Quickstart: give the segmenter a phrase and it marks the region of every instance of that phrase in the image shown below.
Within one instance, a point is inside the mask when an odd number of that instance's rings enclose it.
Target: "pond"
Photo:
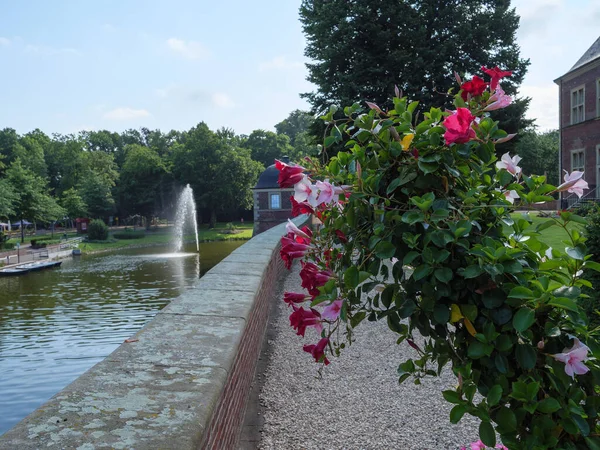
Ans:
[[[5,432],[88,369],[103,359],[152,319],[158,311],[196,282],[201,275],[245,241],[224,241],[201,244],[200,259],[196,253],[172,254],[170,248],[157,247],[125,250],[64,260],[61,267],[16,277],[2,277],[0,281],[0,434]]]

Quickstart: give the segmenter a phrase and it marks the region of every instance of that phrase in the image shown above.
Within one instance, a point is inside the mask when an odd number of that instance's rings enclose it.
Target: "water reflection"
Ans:
[[[0,433],[3,433],[86,370],[109,354],[121,343],[136,332],[170,301],[196,282],[203,272],[209,269],[243,242],[204,243],[201,247],[202,262],[196,253],[174,254],[153,249],[136,249],[115,253],[87,256],[65,260],[59,269],[37,272],[18,277],[0,277],[0,399]]]

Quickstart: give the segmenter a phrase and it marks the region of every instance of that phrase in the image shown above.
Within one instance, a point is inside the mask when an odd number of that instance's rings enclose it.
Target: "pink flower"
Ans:
[[[275,165],[279,172],[278,183],[281,188],[291,187],[300,181],[304,177],[303,172],[308,170],[298,165],[289,165],[279,160],[275,160]]]
[[[348,242],[347,236],[340,230],[336,229],[334,231],[340,242],[345,244],[346,243]]]
[[[294,197],[293,195],[290,199],[291,200],[292,208],[292,217],[296,217],[302,214],[315,214],[313,207],[306,202],[297,202]]]
[[[589,348],[583,344],[576,338],[574,338],[574,345],[569,349],[565,348],[562,353],[552,355],[555,359],[565,363],[565,373],[574,379],[574,374],[582,375],[586,373],[590,370],[584,363],[586,361]]]
[[[317,181],[315,186],[319,189],[319,193],[317,199],[317,204],[329,203],[333,200],[334,196],[334,186],[328,182],[328,180],[322,181]]]
[[[511,158],[509,153],[505,153],[501,158],[502,159],[495,164],[498,169],[504,169],[516,177],[518,177],[522,169],[516,165],[523,159],[517,155]]]
[[[480,96],[485,90],[488,85],[485,81],[476,75],[475,75],[471,81],[466,82],[461,85],[461,89],[462,91],[461,96],[465,102],[467,101],[469,93],[473,97]]]
[[[485,450],[486,448],[485,444],[480,440],[477,441],[470,444],[471,448],[471,450]]]
[[[307,202],[310,206],[315,207],[318,205],[317,198],[317,192],[316,187],[311,183],[306,175],[303,175],[302,179],[298,182],[294,184],[294,199],[299,203],[303,202]]]
[[[306,310],[302,307],[298,308],[294,305],[292,305],[294,310],[290,316],[290,325],[297,331],[297,335],[304,337],[305,333],[307,327],[313,327],[320,333],[322,329],[320,314],[315,309]]]
[[[505,77],[512,75],[512,71],[503,71],[497,66],[491,69],[488,69],[484,66],[481,67],[482,71],[491,77],[490,88],[493,92],[495,90],[498,84],[499,80]]]
[[[340,314],[342,308],[343,300],[336,300],[326,307],[325,308],[322,314],[323,318],[328,320],[333,321],[337,320]]]
[[[573,171],[570,175],[565,169],[564,183],[557,187],[556,191],[558,192],[567,191],[571,193],[575,193],[580,198],[582,197],[584,189],[588,189],[588,183],[582,179],[584,172],[578,171]]]
[[[294,303],[302,303],[309,299],[310,297],[303,293],[285,292],[284,295],[284,302],[288,304],[288,306],[290,306]]]
[[[512,134],[509,134],[503,138],[497,139],[495,142],[494,140],[494,144],[499,144],[504,143],[513,139],[516,135],[516,133]]]
[[[286,227],[286,232],[288,233],[288,237],[291,233],[295,237],[297,242],[308,244],[311,240],[312,236],[312,231],[305,226],[300,230],[289,218]]]
[[[508,106],[512,103],[512,97],[506,95],[500,86],[498,85],[494,94],[489,99],[492,103],[485,107],[483,111],[491,111],[500,109],[504,108]]]
[[[324,353],[324,349],[325,349],[329,342],[329,338],[326,337],[321,339],[316,345],[312,344],[313,345],[304,345],[302,349],[306,352],[311,353],[315,360],[315,362],[324,362],[325,366],[329,364],[329,360],[327,358]]]
[[[475,132],[471,127],[474,118],[468,108],[457,108],[456,112],[444,119],[443,125],[446,129],[444,136],[447,146],[453,143],[462,144],[468,142],[476,137]]]
[[[300,272],[301,281],[301,286],[307,290],[314,297],[320,294],[318,287],[325,285],[333,275],[330,271],[320,271],[314,263],[307,262],[302,261],[302,268]]]
[[[287,236],[283,236],[281,240],[280,256],[284,262],[287,269],[290,270],[293,260],[298,258],[302,258],[310,247],[308,244],[300,243],[293,239]]]
[[[515,199],[521,198],[515,190],[506,190],[508,191],[504,191],[503,194],[504,195],[506,200],[510,202],[512,204],[514,204]]]

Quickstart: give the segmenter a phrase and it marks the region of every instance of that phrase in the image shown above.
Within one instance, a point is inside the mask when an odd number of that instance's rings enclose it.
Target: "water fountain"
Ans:
[[[175,218],[175,228],[174,232],[176,241],[175,242],[175,248],[176,252],[180,252],[183,247],[185,225],[189,222],[193,224],[193,228],[195,233],[197,252],[199,253],[199,244],[197,220],[197,213],[196,206],[193,195],[193,191],[189,184],[187,184],[179,198]]]

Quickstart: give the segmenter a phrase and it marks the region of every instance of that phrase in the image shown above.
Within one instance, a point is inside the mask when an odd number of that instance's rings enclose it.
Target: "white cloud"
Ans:
[[[535,123],[540,131],[546,131],[552,129],[557,129],[559,124],[558,107],[558,86],[552,82],[538,85],[529,85],[525,84],[520,87],[520,93],[522,96],[531,97],[531,102],[527,114],[527,118],[536,119]]]
[[[193,60],[203,59],[209,56],[210,53],[206,47],[200,43],[195,41],[185,41],[180,39],[174,38],[169,38],[166,42],[168,47],[170,50],[186,59]]]
[[[78,50],[71,48],[55,48],[47,46],[40,46],[29,44],[25,46],[25,52],[45,56],[53,56],[62,54],[67,55],[80,56],[81,54]]]
[[[285,56],[277,56],[271,60],[259,64],[259,71],[263,72],[273,70],[283,70],[296,69],[304,67],[302,63],[297,61],[287,61]]]
[[[224,109],[232,108],[236,105],[235,104],[233,100],[226,94],[222,93],[214,93],[212,96],[212,101],[214,105],[220,108],[226,108]]]
[[[105,113],[103,116],[104,119],[117,120],[131,120],[145,117],[149,117],[151,114],[147,110],[143,109],[137,109],[126,107],[119,107]]]
[[[0,37],[0,46],[9,46],[11,42],[8,38]]]

